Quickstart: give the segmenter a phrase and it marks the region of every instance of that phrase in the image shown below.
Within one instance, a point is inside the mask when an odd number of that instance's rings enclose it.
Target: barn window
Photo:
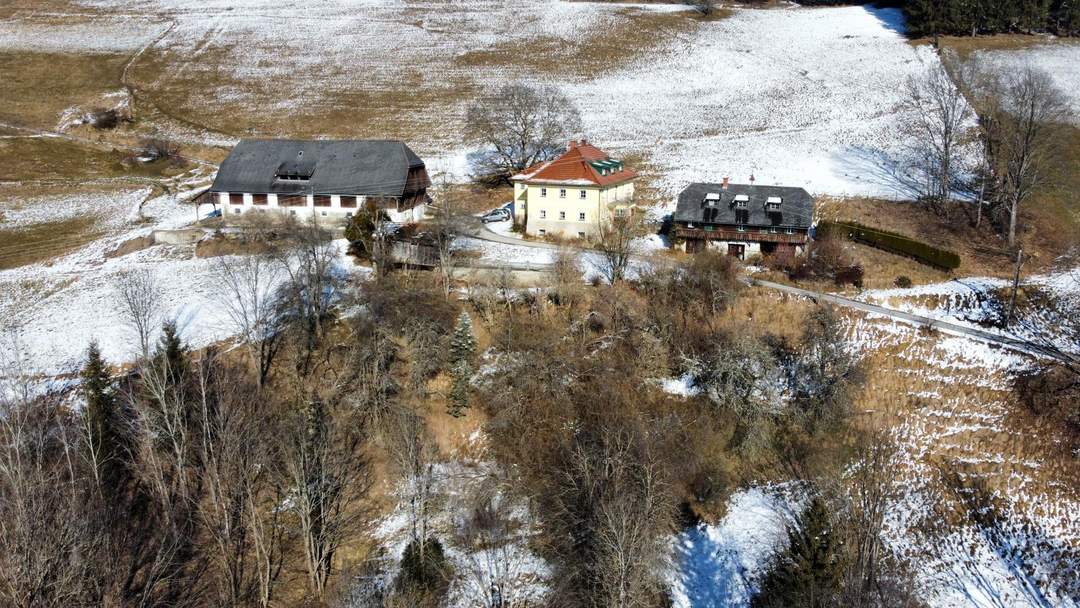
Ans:
[[[263,193],[264,194],[252,194],[252,203],[255,205],[267,205],[267,194]]]
[[[356,208],[358,199],[358,197],[348,196],[340,196],[340,206],[343,208]]]
[[[319,207],[327,207],[331,206],[331,196],[327,195],[316,195],[313,197],[314,201],[314,206]]]

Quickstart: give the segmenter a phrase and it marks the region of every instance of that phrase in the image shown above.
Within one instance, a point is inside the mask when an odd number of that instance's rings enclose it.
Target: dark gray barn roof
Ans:
[[[673,221],[678,222],[689,222],[697,224],[741,224],[764,227],[773,226],[807,229],[811,225],[813,214],[813,198],[802,187],[766,186],[742,184],[729,184],[725,190],[722,184],[708,183],[693,183],[680,193]],[[766,212],[765,205],[770,196],[781,199],[780,214]],[[740,222],[736,216],[735,198],[741,195],[747,197],[746,208]],[[706,197],[711,194],[719,195],[719,200],[711,201],[714,205],[707,204]]]
[[[211,192],[349,194],[373,196],[401,196],[404,192],[409,169],[424,167],[423,161],[403,142],[387,140],[241,140],[221,165],[212,187]]]

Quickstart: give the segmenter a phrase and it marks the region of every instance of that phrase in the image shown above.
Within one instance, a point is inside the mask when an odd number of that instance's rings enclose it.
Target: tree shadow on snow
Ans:
[[[901,35],[906,35],[907,31],[906,26],[906,20],[901,9],[897,8],[879,8],[869,5],[864,5],[863,9],[879,20],[885,29]]]
[[[892,155],[879,150],[856,146],[847,148],[831,155],[831,161],[838,171],[847,177],[871,186],[886,193],[889,198],[914,200],[919,197],[926,179],[911,157]]]

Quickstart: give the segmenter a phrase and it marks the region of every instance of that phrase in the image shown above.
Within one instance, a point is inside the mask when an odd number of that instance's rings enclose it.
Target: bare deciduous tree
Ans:
[[[432,222],[432,229],[439,260],[439,270],[444,294],[448,299],[453,286],[454,272],[457,264],[453,252],[453,245],[456,238],[463,233],[467,225],[468,218],[461,205],[461,200],[448,181],[443,181],[439,188],[434,205],[434,218]]]
[[[164,304],[160,290],[154,274],[150,269],[138,269],[119,275],[115,281],[114,286],[124,321],[137,338],[142,360],[148,360],[155,334],[163,319],[164,311]]]
[[[298,402],[290,416],[284,455],[284,471],[292,491],[289,504],[299,523],[298,535],[302,548],[310,593],[320,602],[324,598],[338,551],[358,531],[364,520],[364,511],[359,503],[370,487],[369,463],[363,451],[366,428],[348,408],[327,403],[318,398]]]
[[[470,494],[462,516],[456,521],[455,532],[458,544],[467,549],[463,553],[462,585],[465,590],[464,595],[473,603],[488,608],[504,608],[521,605],[518,589],[514,583],[525,573],[527,553],[523,546],[526,539],[518,532],[520,524],[513,519],[513,505],[496,477],[492,476],[482,480]]]
[[[279,263],[263,255],[250,255],[222,262],[216,269],[218,301],[226,312],[239,339],[248,352],[256,371],[256,376],[259,386],[265,385],[270,373],[274,359],[281,345],[281,327],[279,322],[281,311],[277,297],[277,291],[283,270]]]
[[[596,248],[600,255],[600,270],[609,283],[613,284],[624,279],[631,259],[637,252],[636,239],[644,234],[644,230],[641,220],[631,212],[620,216],[614,216],[605,221],[600,221]]]
[[[506,85],[490,95],[478,99],[469,109],[466,118],[465,134],[469,141],[483,147],[470,158],[478,177],[504,179],[538,162],[552,158],[560,152],[568,139],[581,131],[580,115],[573,103],[556,88],[548,86],[535,88],[524,85]]]
[[[199,363],[197,376],[201,458],[203,465],[202,482],[206,487],[205,498],[198,504],[200,519],[208,541],[205,549],[216,580],[215,588],[220,604],[228,606],[254,605],[267,606],[272,598],[283,563],[281,504],[286,498],[285,490],[275,477],[278,470],[274,440],[278,435],[275,423],[278,417],[266,414],[266,399],[260,398],[258,390],[211,352]]]
[[[1068,119],[1068,104],[1048,73],[1029,65],[1016,71],[994,75],[983,68],[982,78],[972,88],[971,96],[975,101],[990,163],[1008,219],[1006,233],[1010,247],[1015,246],[1018,221],[1021,208],[1032,195],[1049,182],[1054,171],[1059,165],[1060,125]]]
[[[0,604],[23,607],[77,605],[94,595],[91,567],[96,555],[96,536],[85,507],[88,496],[78,469],[78,432],[60,395],[50,394],[35,397],[33,388],[17,361],[5,363],[2,370],[3,384],[0,388]]]
[[[904,107],[914,116],[910,125],[916,144],[925,148],[923,152],[929,163],[928,172],[930,191],[925,193],[930,200],[932,208],[939,213],[943,213],[952,194],[952,175],[957,170],[958,148],[963,140],[965,127],[973,118],[974,112],[953,81],[946,67],[947,58],[943,58],[943,62],[932,66],[923,75],[909,77],[905,86]]]

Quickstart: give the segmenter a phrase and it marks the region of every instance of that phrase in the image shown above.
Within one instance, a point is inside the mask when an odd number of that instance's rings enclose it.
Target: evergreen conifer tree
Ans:
[[[451,374],[452,382],[448,412],[451,416],[458,417],[464,415],[464,410],[468,407],[469,385],[473,375],[473,361],[476,355],[477,342],[473,332],[471,317],[463,310],[459,317],[451,338],[450,348],[451,360]]]
[[[92,341],[87,351],[85,364],[81,373],[83,394],[85,401],[84,416],[88,459],[94,468],[97,481],[102,490],[109,494],[115,493],[123,483],[126,469],[124,465],[125,437],[123,417],[113,391],[112,381],[97,343]]]
[[[807,608],[825,608],[836,605],[836,601],[841,589],[843,574],[840,552],[840,542],[832,532],[831,519],[827,504],[819,497],[814,497],[799,519],[798,525],[789,532],[789,546],[778,558],[762,582],[760,591],[752,601],[752,608],[776,608],[797,606]]]

